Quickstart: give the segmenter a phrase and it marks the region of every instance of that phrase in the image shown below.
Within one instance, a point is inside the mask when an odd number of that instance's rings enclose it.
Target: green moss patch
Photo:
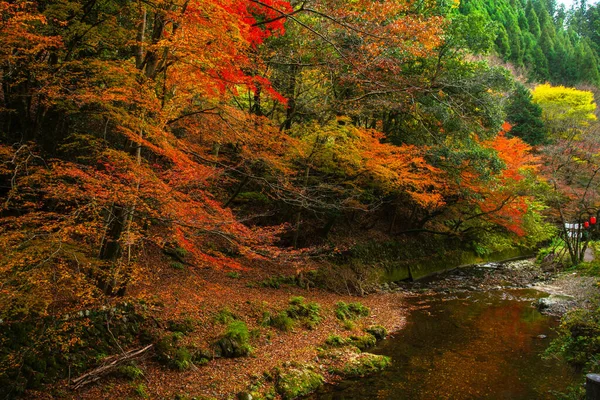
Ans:
[[[279,372],[275,386],[277,393],[285,400],[289,400],[306,395],[314,391],[324,384],[324,377],[320,374],[314,371],[312,367],[305,365],[296,365],[298,366],[291,367]]]
[[[333,372],[346,378],[354,377],[358,377],[380,372],[388,367],[391,363],[391,359],[390,357],[368,353],[364,353],[356,354],[356,353],[351,357],[340,367],[333,370]]]

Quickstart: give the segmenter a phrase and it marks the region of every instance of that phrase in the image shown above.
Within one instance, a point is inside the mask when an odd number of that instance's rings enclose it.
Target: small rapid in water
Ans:
[[[540,314],[532,303],[545,294],[531,289],[501,289],[485,291],[466,291],[450,293],[417,294],[403,300],[410,309],[406,326],[392,337],[384,341],[371,352],[392,357],[393,365],[381,374],[326,387],[310,398],[319,400],[400,399],[490,399],[531,400],[556,398],[555,394],[578,382],[578,376],[573,369],[558,359],[543,359],[542,355],[555,335],[553,330],[558,324],[557,318]]]

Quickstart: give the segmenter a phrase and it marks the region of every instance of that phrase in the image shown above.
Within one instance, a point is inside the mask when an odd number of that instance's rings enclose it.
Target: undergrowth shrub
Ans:
[[[356,320],[360,318],[368,316],[370,312],[369,308],[363,305],[360,302],[348,303],[341,301],[336,303],[335,312],[336,317],[341,321]]]
[[[600,302],[597,298],[592,309],[579,309],[571,311],[563,316],[558,331],[558,337],[552,341],[549,347],[546,351],[546,356],[561,356],[570,364],[576,367],[585,374],[590,373],[600,373]],[[583,384],[570,386],[567,391],[568,392],[555,394],[558,399],[585,399],[585,390]]]

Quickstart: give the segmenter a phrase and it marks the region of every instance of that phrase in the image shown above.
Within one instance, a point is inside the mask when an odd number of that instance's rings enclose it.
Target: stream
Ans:
[[[579,376],[567,365],[556,359],[543,359],[542,355],[555,335],[553,329],[559,323],[556,318],[540,314],[532,304],[536,299],[548,295],[529,289],[504,289],[498,290],[424,294],[417,294],[404,300],[410,309],[406,327],[383,342],[371,352],[391,356],[394,364],[383,373],[353,381],[346,381],[334,386],[327,386],[310,398],[319,400],[390,399],[553,399],[556,392],[563,392],[570,385],[578,382]]]

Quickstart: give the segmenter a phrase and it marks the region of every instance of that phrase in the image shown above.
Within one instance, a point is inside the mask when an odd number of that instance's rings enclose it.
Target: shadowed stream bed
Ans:
[[[568,366],[556,359],[544,360],[541,356],[555,335],[553,329],[558,323],[556,318],[540,314],[532,304],[534,300],[545,295],[533,290],[515,289],[480,292],[463,291],[457,294],[447,294],[419,295],[405,299],[411,309],[405,328],[383,342],[371,352],[391,356],[394,364],[383,373],[353,381],[345,381],[335,386],[327,386],[310,398],[331,400],[360,399],[554,399],[553,392],[565,391],[568,386],[577,382],[578,375]]]

